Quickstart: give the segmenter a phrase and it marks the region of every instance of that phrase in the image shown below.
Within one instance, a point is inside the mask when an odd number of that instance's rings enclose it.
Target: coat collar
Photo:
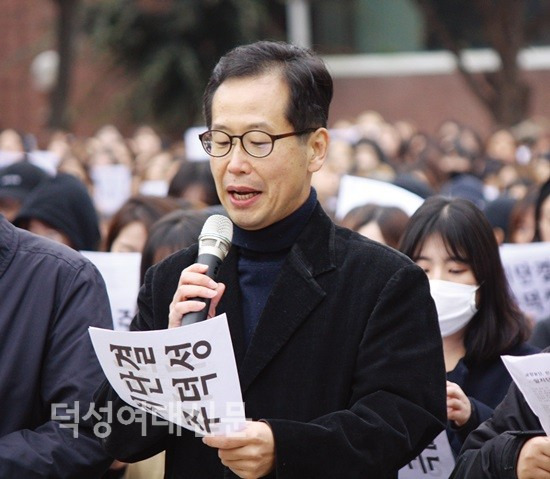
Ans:
[[[4,274],[15,254],[18,242],[17,230],[4,216],[0,215],[0,277]]]
[[[247,350],[244,345],[241,293],[235,280],[237,276],[237,251],[233,247],[220,269],[218,280],[225,283],[227,287],[219,310],[226,311],[233,342],[233,346],[241,380],[243,394],[253,381],[291,337],[294,332],[327,294],[316,280],[318,276],[335,268],[335,227],[318,203],[309,221],[288,254],[268,300]]]

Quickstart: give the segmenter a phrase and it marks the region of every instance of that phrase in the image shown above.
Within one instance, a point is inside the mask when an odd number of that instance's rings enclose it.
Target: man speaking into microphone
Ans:
[[[208,155],[220,199],[234,225],[232,244],[214,279],[197,260],[198,246],[183,250],[148,270],[139,298],[139,311],[132,324],[133,331],[180,327],[186,315],[206,309],[204,300],[210,300],[206,317],[227,313],[247,418],[246,429],[235,437],[209,437],[202,440],[189,431],[171,434],[166,426],[148,425],[146,436],[141,436],[142,424],[112,423],[112,434],[103,440],[108,453],[123,461],[136,461],[166,449],[166,478],[210,479],[235,477],[248,478],[397,478],[397,470],[416,457],[443,428],[446,420],[445,372],[436,312],[425,273],[400,253],[334,224],[318,203],[310,178],[325,162],[329,140],[327,124],[333,82],[322,60],[309,50],[283,43],[259,42],[230,50],[215,67],[204,94],[204,112],[207,130],[199,136]],[[126,406],[106,384],[98,397],[100,405],[113,400],[117,409]]]

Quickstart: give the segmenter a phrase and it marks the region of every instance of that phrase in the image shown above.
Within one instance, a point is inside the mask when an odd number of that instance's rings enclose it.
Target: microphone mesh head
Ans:
[[[201,231],[201,236],[219,236],[225,238],[227,242],[231,242],[233,234],[233,224],[229,218],[223,215],[216,214],[207,218],[205,222]]]
[[[209,217],[204,224],[199,237],[199,254],[207,252],[214,254],[222,259],[224,259],[230,249],[233,233],[233,223],[229,218],[223,215],[216,214]]]

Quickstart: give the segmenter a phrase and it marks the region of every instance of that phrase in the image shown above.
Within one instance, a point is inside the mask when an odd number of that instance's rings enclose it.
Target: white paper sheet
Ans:
[[[550,353],[539,353],[537,354],[522,356],[501,356],[504,363],[515,383],[525,398],[528,404],[534,413],[539,419],[543,428],[547,435],[550,435]]]
[[[121,253],[103,252],[81,251],[81,253],[91,261],[97,267],[105,282],[110,303],[113,320],[113,326],[115,330],[128,330],[136,311],[139,286],[139,281],[141,257],[141,253]]]
[[[368,203],[372,203],[384,206],[392,206],[402,208],[410,217],[424,201],[421,197],[405,189],[387,182],[360,177],[346,175],[341,178],[336,210],[336,217],[341,219],[353,208]]]
[[[131,195],[132,179],[132,175],[128,166],[120,164],[108,164],[106,165],[97,165],[92,167],[91,171],[91,175],[94,185],[94,191],[93,196],[96,207],[101,214],[110,217],[117,211]]]
[[[113,388],[124,401],[133,406],[192,431],[199,435],[228,435],[242,429],[245,421],[243,401],[226,315],[222,314],[214,318],[179,328],[142,332],[113,331],[97,328],[89,328],[90,334],[95,351],[105,374]]]
[[[500,247],[501,258],[509,284],[521,309],[536,321],[550,316],[550,242],[537,242],[539,243],[516,244],[505,244]]]

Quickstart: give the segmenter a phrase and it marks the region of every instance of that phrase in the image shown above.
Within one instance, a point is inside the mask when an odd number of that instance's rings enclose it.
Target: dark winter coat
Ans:
[[[441,341],[436,312],[425,273],[405,256],[346,229],[336,227],[318,205],[285,260],[247,350],[244,346],[240,290],[237,275],[238,248],[233,246],[220,268],[217,279],[227,286],[216,313],[227,312],[247,417],[266,420],[272,428],[276,449],[275,471],[268,477],[289,478],[378,478],[397,477],[397,470],[415,457],[443,429],[446,418],[445,375]],[[134,461],[166,449],[166,478],[232,478],[237,477],[221,464],[216,450],[206,446],[188,430],[180,437],[169,435],[166,427],[148,425],[148,434],[143,438],[140,424],[123,425],[115,422],[112,434],[103,441],[107,451],[119,459]],[[139,296],[139,311],[131,326],[135,331],[167,328],[169,308],[181,271],[196,260],[198,248],[192,247],[170,257],[149,270]],[[113,390],[105,383],[97,398],[101,404],[113,398],[119,408],[124,405]]]
[[[110,306],[103,280],[95,267],[80,254],[67,247],[15,227],[0,214],[0,409],[2,416],[0,423],[0,478],[84,478],[98,478],[111,461],[92,432],[90,422],[81,422],[74,417],[83,416],[89,411],[92,395],[104,378],[90,341],[88,327],[93,326],[112,329]]]

